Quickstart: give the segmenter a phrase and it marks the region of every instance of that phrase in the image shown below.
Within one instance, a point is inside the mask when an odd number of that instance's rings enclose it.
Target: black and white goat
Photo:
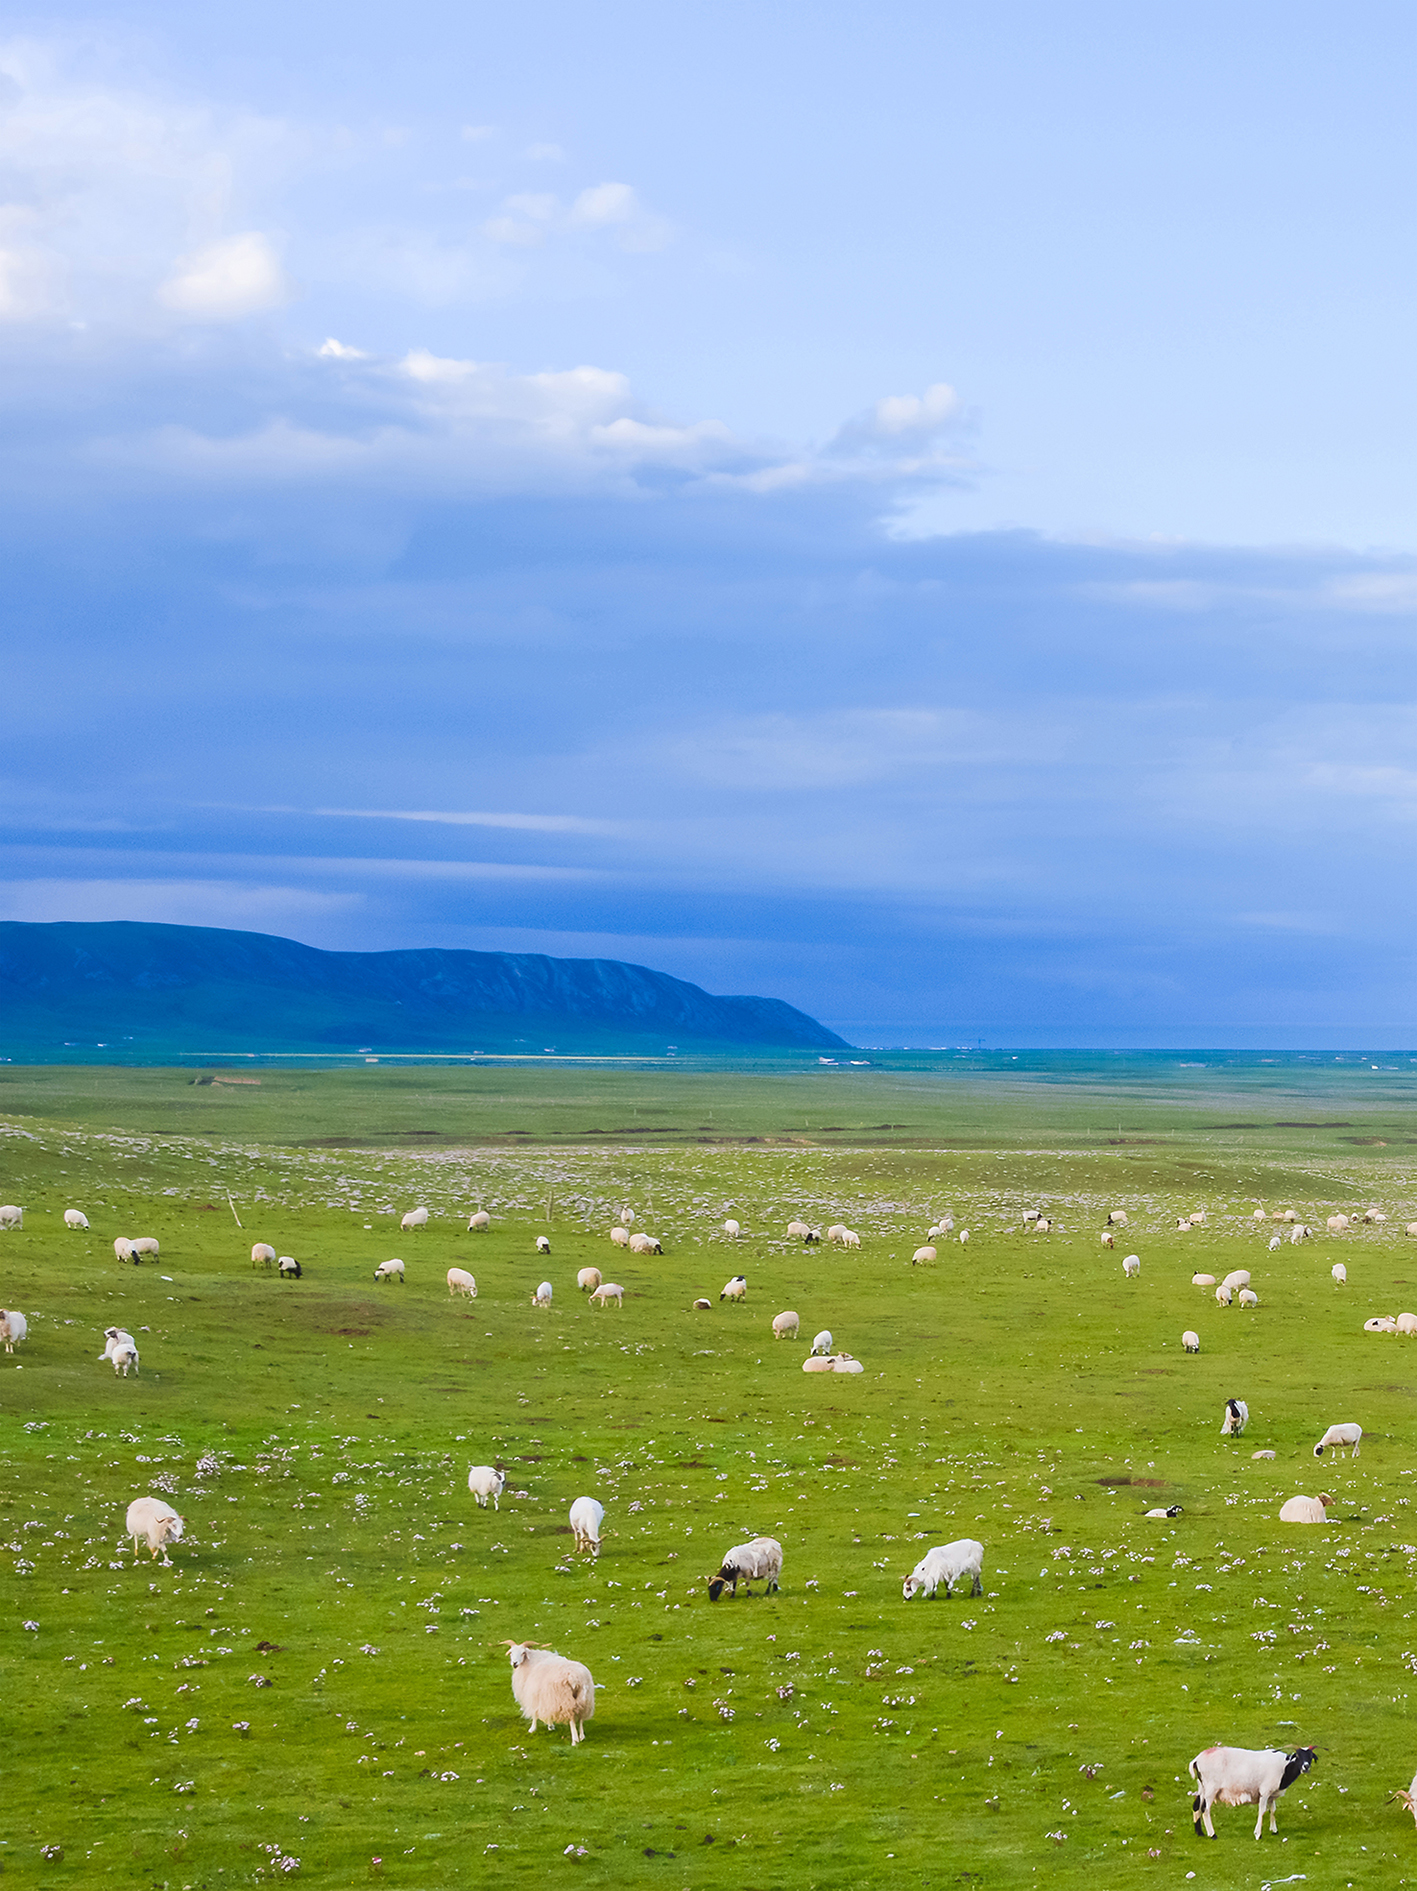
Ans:
[[[1316,1761],[1316,1749],[1301,1747],[1287,1753],[1281,1750],[1253,1750],[1217,1745],[1201,1751],[1187,1768],[1199,1787],[1192,1804],[1196,1836],[1216,1837],[1210,1812],[1214,1804],[1235,1805],[1259,1804],[1254,1837],[1261,1838],[1265,1811],[1269,1812],[1271,1833],[1278,1833],[1275,1812],[1277,1798],[1298,1778],[1309,1771]]]

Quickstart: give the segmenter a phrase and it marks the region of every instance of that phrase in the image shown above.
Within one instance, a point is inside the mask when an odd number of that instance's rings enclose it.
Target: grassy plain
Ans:
[[[1364,1335],[1363,1318],[1417,1305],[1407,1072],[1049,1075],[897,1069],[836,1073],[377,1069],[193,1087],[190,1071],[4,1071],[0,1198],[25,1204],[24,1231],[0,1235],[1,1295],[31,1316],[30,1339],[0,1366],[6,1701],[0,1874],[20,1884],[509,1886],[529,1882],[727,1891],[871,1886],[1185,1883],[1206,1891],[1306,1873],[1309,1884],[1398,1885],[1417,1875],[1414,1830],[1384,1800],[1417,1767],[1413,1377],[1402,1340]],[[1214,1846],[1191,1835],[1185,1762],[1208,1742],[1319,1746],[1319,1768],[1280,1802],[1281,1837],[1255,1848],[1245,1810],[1220,1811]],[[537,1638],[588,1661],[603,1689],[585,1747],[524,1731],[500,1638]],[[899,1584],[926,1547],[964,1534],[986,1543],[984,1596],[904,1604]],[[701,1581],[730,1544],[763,1531],[785,1544],[782,1594],[708,1604]],[[146,1488],[169,1492],[190,1531],[166,1568],[118,1549],[124,1506]],[[1272,1252],[1252,1209],[1293,1207],[1310,1223],[1373,1201],[1387,1224]],[[607,1505],[605,1549],[597,1565],[574,1562],[564,1513],[584,1489]],[[859,1255],[803,1251],[781,1237],[792,1212],[860,1229]],[[604,1232],[622,1200],[665,1242],[664,1259],[612,1257]],[[800,1373],[807,1339],[823,1325],[868,1368],[855,1380]],[[1189,1279],[1250,1266],[1262,1305],[1223,1311]],[[122,1382],[95,1359],[110,1322],[139,1335],[143,1377]],[[1339,1499],[1326,1530],[1279,1526],[1282,1498],[1322,1488]],[[468,1463],[498,1460],[510,1476],[500,1512],[476,1510],[464,1487]],[[623,1313],[591,1311],[573,1287],[588,1261],[628,1288]],[[1313,1439],[1347,1417],[1367,1428],[1357,1461],[1314,1463]],[[972,1240],[915,1269],[909,1255],[946,1208]],[[287,1285],[249,1267],[254,1238],[301,1258],[306,1277]],[[110,1246],[116,1233],[159,1236],[157,1264],[120,1269]],[[1252,1425],[1238,1443],[1218,1435],[1224,1397],[1247,1398]],[[443,1274],[455,1262],[477,1274],[477,1302],[449,1302]],[[408,1261],[408,1285],[375,1287],[372,1268],[393,1253]],[[1129,1210],[1126,1244],[1100,1249],[1103,1212]],[[804,1343],[774,1343],[771,1315],[798,1310]],[[616,1137],[653,1106],[676,1133]],[[1023,1208],[1051,1208],[1055,1233],[1024,1235]],[[748,1305],[719,1306],[718,1288],[742,1270]],[[397,1214],[423,1202],[429,1229],[400,1235]],[[495,1215],[490,1235],[460,1232],[475,1204]],[[557,1290],[549,1313],[528,1304],[543,1272]],[[1203,1206],[1207,1226],[1181,1236],[1175,1215]],[[67,1205],[87,1210],[89,1235],[63,1230]],[[1174,1523],[1143,1521],[1147,1507],[1180,1502]],[[732,1212],[750,1233],[731,1245],[718,1226]]]

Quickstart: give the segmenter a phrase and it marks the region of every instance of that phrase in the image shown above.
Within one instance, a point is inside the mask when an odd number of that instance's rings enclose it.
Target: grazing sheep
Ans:
[[[13,1354],[15,1345],[24,1341],[27,1336],[27,1320],[25,1315],[17,1310],[0,1310],[0,1339],[3,1343],[6,1354]]]
[[[1343,1262],[1333,1264],[1330,1275],[1336,1284],[1346,1284],[1347,1279],[1346,1266]]]
[[[294,1280],[302,1277],[302,1271],[300,1263],[294,1257],[284,1256],[278,1258],[277,1265],[278,1275],[285,1280]]]
[[[580,1269],[577,1276],[577,1285],[579,1290],[583,1292],[593,1291],[601,1285],[603,1277],[600,1270],[595,1267],[591,1266]]]
[[[132,1263],[136,1265],[141,1265],[141,1256],[135,1250],[132,1240],[121,1236],[114,1239],[113,1246],[115,1256],[120,1263]],[[274,1258],[274,1250],[271,1257]]]
[[[1321,1494],[1318,1498],[1299,1494],[1285,1501],[1279,1512],[1279,1520],[1291,1523],[1322,1524],[1326,1522],[1326,1509],[1336,1501],[1332,1497]]]
[[[1198,1334],[1190,1330],[1183,1332],[1182,1339],[1183,1349],[1189,1353],[1200,1353],[1200,1340]]]
[[[500,1468],[485,1466],[471,1466],[468,1475],[468,1488],[480,1508],[485,1508],[490,1499],[495,1511],[500,1508],[499,1500],[506,1483],[505,1473]]]
[[[1053,1226],[1053,1220],[1039,1216],[1033,1223],[1032,1230],[1033,1234],[1044,1233],[1051,1233]]]
[[[732,1278],[726,1283],[719,1296],[720,1303],[725,1300],[734,1301],[743,1301],[746,1296],[747,1286],[746,1277],[739,1275]]]
[[[127,1376],[130,1366],[135,1375],[139,1374],[139,1354],[135,1343],[130,1338],[125,1341],[112,1341],[104,1356],[110,1359],[116,1375]]]
[[[937,1232],[941,1235],[952,1233],[956,1224],[952,1215],[948,1214],[939,1221]]]
[[[740,1223],[736,1220],[731,1218],[725,1220],[723,1224],[723,1231],[731,1240],[737,1240],[742,1232]]]
[[[251,1249],[251,1261],[253,1266],[271,1266],[277,1259],[276,1250],[269,1243],[254,1243]],[[115,1241],[115,1252],[119,1244]],[[119,1259],[128,1258],[121,1254]]]
[[[450,1297],[455,1297],[460,1294],[468,1298],[477,1298],[477,1289],[475,1279],[471,1273],[461,1268],[454,1267],[447,1270],[446,1278]]]
[[[982,1595],[982,1566],[984,1546],[974,1539],[962,1539],[930,1549],[903,1583],[903,1598],[908,1601],[919,1593],[932,1600],[940,1587],[944,1587],[947,1598],[951,1600],[954,1586],[968,1577],[971,1583],[970,1596]]]
[[[1289,1239],[1291,1245],[1297,1245],[1312,1237],[1313,1229],[1305,1224],[1299,1223],[1290,1228]]]
[[[378,1282],[395,1279],[402,1285],[405,1281],[405,1265],[401,1258],[392,1258],[379,1264],[374,1271],[374,1279]]]
[[[1101,1246],[1109,1250],[1115,1248],[1116,1236],[1110,1232],[1103,1232],[1100,1237]]]
[[[931,1263],[937,1260],[937,1248],[932,1245],[923,1245],[912,1254],[912,1265]]]
[[[635,1211],[626,1204],[619,1212],[619,1219],[622,1225],[628,1227],[632,1226],[636,1218]]]
[[[717,1602],[726,1586],[731,1586],[731,1593],[735,1598],[738,1584],[741,1580],[751,1596],[751,1580],[764,1580],[766,1584],[765,1595],[778,1590],[783,1558],[782,1545],[771,1537],[758,1537],[727,1552],[718,1571],[706,1579],[710,1602]]]
[[[99,1357],[101,1362],[112,1358],[116,1350],[136,1349],[136,1342],[131,1334],[124,1329],[114,1326],[104,1329],[106,1343],[104,1351]]]
[[[959,1245],[967,1245],[970,1239],[970,1234],[967,1229],[961,1231],[957,1237]]]
[[[154,1561],[161,1552],[165,1564],[170,1564],[167,1549],[168,1544],[181,1538],[184,1527],[183,1518],[168,1504],[159,1498],[144,1496],[131,1501],[126,1512],[125,1534],[132,1538],[134,1557],[138,1555],[140,1541],[146,1541]]]
[[[1139,1276],[1141,1269],[1140,1257],[1134,1254],[1125,1257],[1122,1263],[1124,1274],[1127,1278],[1135,1278]]]
[[[1240,1290],[1238,1297],[1238,1304],[1241,1308],[1248,1309],[1256,1307],[1259,1303],[1259,1297],[1255,1291],[1247,1287]]]
[[[406,1212],[401,1218],[400,1227],[402,1231],[413,1231],[424,1227],[429,1219],[429,1211],[424,1207],[419,1207]]]
[[[1040,1211],[1033,1209],[1023,1212],[1022,1220],[1027,1224],[1038,1221]]]
[[[1171,1520],[1182,1513],[1183,1507],[1178,1504],[1163,1508],[1153,1508],[1144,1513],[1144,1520]]]
[[[548,1281],[543,1281],[538,1286],[534,1293],[532,1305],[545,1308],[551,1306],[553,1295],[553,1285]]]
[[[826,1231],[826,1240],[829,1245],[835,1244],[846,1231],[845,1224],[837,1223],[830,1225]]]
[[[811,1349],[813,1354],[825,1354],[830,1353],[833,1342],[833,1336],[829,1330],[823,1329],[814,1338]]]
[[[806,1241],[812,1237],[812,1231],[809,1225],[799,1220],[794,1219],[787,1224],[786,1234],[789,1239],[798,1239]]]
[[[1346,1449],[1355,1458],[1359,1455],[1363,1430],[1362,1426],[1355,1423],[1345,1423],[1330,1426],[1313,1449],[1313,1454],[1317,1459],[1323,1456],[1325,1449]]]
[[[87,1231],[90,1225],[87,1216],[81,1211],[74,1209],[69,1209],[64,1212],[63,1220],[67,1229],[74,1230]]]
[[[532,1643],[508,1643],[514,1698],[529,1722],[529,1732],[534,1733],[540,1721],[549,1728],[559,1724],[569,1724],[572,1746],[584,1741],[584,1726],[595,1712],[595,1683],[587,1666]]]
[[[1276,1453],[1273,1449],[1268,1448],[1257,1450],[1251,1453],[1252,1461],[1266,1460],[1273,1461],[1276,1457]]]
[[[1196,1287],[1205,1288],[1214,1287],[1217,1283],[1216,1277],[1209,1273],[1202,1272],[1193,1274],[1191,1284]]]
[[[1410,1336],[1417,1333],[1417,1316],[1410,1312],[1402,1312],[1397,1315],[1395,1325],[1398,1333]]]
[[[1313,1748],[1298,1748],[1289,1754],[1281,1750],[1253,1750],[1213,1745],[1196,1756],[1187,1768],[1199,1787],[1193,1801],[1193,1822],[1197,1836],[1216,1837],[1210,1812],[1214,1805],[1259,1805],[1254,1837],[1261,1838],[1265,1811],[1269,1811],[1271,1833],[1278,1833],[1275,1812],[1278,1795],[1315,1764],[1316,1754]]]
[[[1224,1277],[1222,1284],[1236,1291],[1251,1284],[1251,1276],[1248,1270],[1241,1269],[1232,1271]]]
[[[624,1291],[623,1285],[605,1282],[598,1287],[589,1295],[589,1304],[603,1306],[613,1302],[622,1311]]]
[[[1232,1304],[1233,1290],[1223,1283],[1215,1288],[1215,1299],[1220,1306],[1228,1307]]]
[[[1191,1226],[1199,1226],[1205,1223],[1207,1216],[1207,1211],[1202,1210],[1192,1212],[1188,1218]]]
[[[1231,1398],[1226,1400],[1225,1413],[1221,1429],[1222,1435],[1237,1436],[1242,1433],[1248,1422],[1249,1413],[1246,1401]]]
[[[574,1550],[579,1551],[589,1551],[593,1556],[598,1558],[600,1547],[600,1528],[605,1509],[597,1500],[588,1496],[581,1496],[574,1501],[569,1512],[569,1522],[574,1536]]]
[[[630,1236],[628,1246],[631,1253],[662,1255],[663,1249],[660,1240],[644,1232],[635,1232]]]
[[[1263,1222],[1266,1218],[1266,1211],[1262,1208],[1256,1208],[1253,1212],[1253,1220]],[[1279,1219],[1277,1212],[1274,1218]]]
[[[1109,1211],[1107,1218],[1107,1227],[1121,1227],[1125,1228],[1128,1224],[1128,1218],[1127,1211],[1118,1209]]]
[[[609,1238],[612,1244],[622,1248],[628,1249],[631,1237],[628,1231],[622,1226],[614,1226],[610,1231]]]
[[[1364,1224],[1379,1225],[1385,1224],[1388,1218],[1386,1214],[1372,1208],[1365,1210],[1361,1218]]]
[[[491,1226],[491,1214],[484,1210],[477,1210],[470,1216],[467,1225],[467,1232],[484,1232],[489,1230]]]
[[[551,1246],[549,1238],[545,1236],[537,1236],[535,1242],[535,1250],[538,1254],[550,1256],[551,1252]]]
[[[1326,1227],[1330,1233],[1337,1233],[1347,1230],[1350,1225],[1349,1217],[1343,1214],[1337,1214],[1327,1218]]]
[[[1282,1237],[1275,1233],[1270,1239],[1268,1243],[1268,1250],[1272,1252],[1280,1248],[1282,1241]]]
[[[1405,1225],[1405,1234],[1409,1236],[1417,1236],[1417,1221],[1413,1221]]]
[[[0,1206],[0,1231],[6,1231],[23,1228],[23,1209],[15,1204]]]
[[[799,1315],[794,1311],[788,1310],[780,1313],[772,1319],[772,1331],[775,1339],[798,1336],[800,1325]]]
[[[844,1250],[859,1250],[861,1246],[861,1239],[859,1233],[848,1228],[843,1230],[840,1237],[840,1244]]]
[[[156,1258],[160,1252],[158,1239],[151,1237],[141,1237],[131,1241],[131,1247],[135,1257]]]
[[[708,1300],[704,1298],[697,1298],[692,1303],[691,1310],[712,1310],[712,1303]]]
[[[1390,1316],[1382,1316],[1368,1319],[1362,1324],[1365,1332],[1389,1334],[1397,1332],[1395,1319]]]

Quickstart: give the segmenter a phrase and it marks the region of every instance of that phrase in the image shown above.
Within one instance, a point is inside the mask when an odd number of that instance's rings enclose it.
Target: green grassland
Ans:
[[[1417,1192],[1406,1173],[1406,1079],[1155,1080],[1128,1078],[1119,1118],[1104,1083],[872,1070],[853,1117],[812,1073],[620,1072],[262,1072],[260,1088],[217,1091],[178,1071],[4,1071],[0,1198],[26,1206],[24,1230],[0,1235],[1,1297],[30,1316],[30,1339],[0,1363],[5,1793],[0,1875],[19,1884],[508,1886],[530,1882],[729,1891],[865,1886],[1193,1883],[1201,1891],[1305,1874],[1310,1885],[1407,1883],[1417,1836],[1385,1798],[1417,1768],[1413,1378],[1404,1340],[1363,1334],[1364,1317],[1417,1306]],[[1215,1845],[1192,1836],[1185,1763],[1211,1741],[1318,1746],[1318,1768],[1280,1801],[1281,1838],[1252,1841],[1253,1811],[1219,1809]],[[602,1690],[585,1745],[525,1728],[511,1697],[504,1639],[536,1638],[588,1662]],[[967,1534],[986,1544],[984,1596],[904,1603],[900,1581],[928,1546]],[[702,1580],[730,1545],[761,1532],[784,1542],[782,1593],[708,1604]],[[189,1526],[168,1567],[118,1548],[124,1507],[146,1489],[168,1494]],[[1293,1207],[1310,1223],[1372,1201],[1388,1223],[1273,1251],[1252,1209]],[[730,1120],[688,1137],[576,1143],[571,1118],[608,1131],[687,1100]],[[792,1213],[858,1228],[859,1255],[800,1249],[781,1232]],[[584,1490],[607,1506],[600,1561],[574,1559],[565,1511]],[[867,1367],[860,1378],[802,1375],[807,1341],[823,1325]],[[1251,1268],[1260,1308],[1220,1310],[1190,1274]],[[662,1259],[617,1254],[605,1234],[622,1201],[665,1243]],[[96,1359],[110,1322],[139,1336],[143,1376],[122,1381]],[[1324,1530],[1279,1525],[1283,1497],[1323,1489],[1337,1500]],[[1313,1461],[1322,1428],[1355,1417],[1367,1433],[1357,1461]],[[591,1310],[574,1286],[588,1262],[627,1287],[623,1312]],[[501,1511],[477,1510],[465,1487],[470,1462],[507,1467]],[[945,1209],[972,1238],[913,1268],[910,1253]],[[248,1262],[256,1238],[302,1260],[304,1279],[283,1284]],[[158,1262],[120,1268],[114,1235],[156,1234]],[[1104,1211],[1122,1204],[1132,1220],[1115,1253],[1098,1244]],[[831,1099],[817,1132],[784,1119],[807,1094]],[[1226,1396],[1250,1403],[1242,1440],[1218,1435]],[[477,1274],[477,1301],[449,1301],[448,1265]],[[771,1315],[796,1308],[803,1342],[773,1342]],[[374,1285],[378,1260],[404,1257],[407,1285]],[[1025,1235],[1022,1210],[1050,1208],[1055,1232]],[[718,1288],[741,1270],[749,1302],[720,1306]],[[430,1227],[401,1235],[397,1214],[423,1203]],[[475,1205],[493,1212],[491,1234],[462,1232]],[[1175,1215],[1204,1206],[1207,1225],[1179,1235]],[[67,1205],[89,1213],[89,1235],[62,1228]],[[556,1285],[549,1312],[529,1304],[543,1274]]]

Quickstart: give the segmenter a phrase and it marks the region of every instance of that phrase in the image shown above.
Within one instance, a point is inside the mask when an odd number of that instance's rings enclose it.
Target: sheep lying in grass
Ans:
[[[447,1270],[446,1278],[450,1297],[460,1295],[470,1298],[477,1298],[477,1288],[475,1278],[470,1272],[461,1268],[454,1267]]]
[[[27,1335],[27,1320],[23,1312],[15,1310],[0,1310],[0,1339],[7,1354],[13,1354],[15,1344],[23,1342]]]
[[[1330,1426],[1313,1449],[1313,1456],[1321,1459],[1326,1449],[1347,1449],[1354,1458],[1359,1455],[1363,1428],[1357,1423],[1344,1423]]]
[[[795,1311],[787,1310],[775,1315],[772,1321],[772,1331],[775,1339],[780,1339],[797,1336],[800,1328],[800,1317]]]
[[[560,1724],[569,1724],[572,1746],[583,1741],[585,1724],[595,1713],[595,1684],[589,1669],[583,1664],[531,1643],[508,1642],[514,1698],[529,1722],[529,1732],[534,1733],[543,1721],[548,1728]]]
[[[468,1475],[468,1487],[480,1508],[484,1508],[490,1499],[494,1509],[498,1511],[500,1495],[505,1486],[506,1479],[503,1471],[492,1466],[471,1466]]]
[[[803,1364],[803,1371],[809,1373],[823,1373],[828,1372],[848,1374],[859,1374],[865,1371],[863,1365],[850,1354],[846,1352],[824,1356],[809,1355]]]
[[[717,1602],[726,1586],[731,1586],[731,1593],[735,1598],[738,1582],[743,1582],[750,1596],[752,1580],[762,1580],[766,1582],[765,1595],[778,1589],[783,1559],[782,1545],[771,1537],[759,1537],[729,1550],[717,1572],[706,1579],[710,1602]]]
[[[276,1249],[266,1243],[254,1243],[251,1249],[251,1261],[253,1266],[268,1266],[274,1264],[277,1259]],[[120,1244],[115,1241],[115,1252]],[[120,1259],[128,1257],[120,1255]]]
[[[1183,1507],[1178,1504],[1162,1508],[1153,1508],[1144,1513],[1144,1520],[1171,1520],[1182,1514]]]
[[[691,1310],[699,1311],[706,1310],[712,1310],[712,1303],[708,1300],[704,1298],[696,1298],[692,1303]]]
[[[1199,1335],[1192,1330],[1186,1330],[1182,1336],[1183,1349],[1189,1353],[1200,1353],[1200,1342]]]
[[[1236,1436],[1243,1432],[1248,1422],[1249,1413],[1247,1403],[1242,1400],[1231,1398],[1226,1400],[1225,1409],[1221,1430],[1223,1435]]]
[[[67,1209],[63,1217],[66,1228],[72,1230],[87,1231],[90,1225],[87,1216],[81,1211],[74,1209]]]
[[[374,1279],[378,1282],[396,1280],[402,1285],[405,1281],[405,1265],[401,1258],[392,1258],[379,1264],[374,1271]]]
[[[612,1302],[621,1310],[623,1306],[624,1287],[620,1284],[604,1282],[589,1295],[589,1304],[604,1307]]]
[[[599,1269],[591,1266],[579,1270],[577,1277],[578,1290],[589,1293],[601,1285],[603,1277]]]
[[[1279,1520],[1292,1523],[1321,1524],[1326,1523],[1326,1509],[1336,1501],[1330,1496],[1322,1494],[1316,1498],[1299,1494],[1285,1501],[1279,1512]]]
[[[125,1533],[132,1538],[135,1558],[138,1554],[140,1541],[146,1541],[154,1561],[161,1552],[165,1564],[170,1564],[166,1546],[182,1537],[184,1526],[183,1519],[169,1504],[155,1497],[145,1496],[136,1499],[127,1507]]]
[[[1201,1272],[1192,1275],[1191,1285],[1201,1288],[1211,1288],[1217,1284],[1217,1279],[1213,1274]]]
[[[600,1549],[600,1529],[604,1514],[604,1508],[597,1500],[588,1496],[581,1496],[574,1501],[570,1509],[568,1518],[573,1534],[575,1551],[589,1551],[593,1557],[598,1557]]]
[[[974,1539],[962,1539],[930,1549],[903,1583],[903,1599],[910,1600],[919,1592],[930,1600],[943,1585],[947,1598],[952,1598],[953,1587],[968,1577],[971,1582],[970,1596],[982,1595],[982,1565],[984,1546]]]

